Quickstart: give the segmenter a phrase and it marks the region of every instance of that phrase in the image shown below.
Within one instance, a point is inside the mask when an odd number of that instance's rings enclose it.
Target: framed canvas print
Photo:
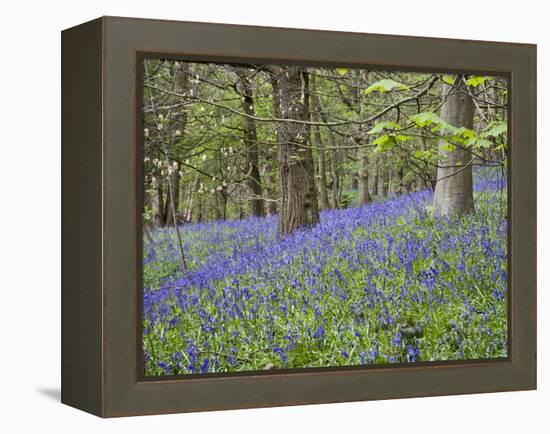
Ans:
[[[62,402],[103,417],[533,389],[536,385],[536,49],[534,45],[105,17],[62,31]]]

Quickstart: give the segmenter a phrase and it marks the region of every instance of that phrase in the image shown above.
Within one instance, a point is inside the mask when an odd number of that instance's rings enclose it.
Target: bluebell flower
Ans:
[[[314,339],[319,339],[323,338],[325,334],[325,330],[323,326],[321,325],[319,325],[313,336]]]
[[[402,341],[402,333],[399,331],[398,330],[394,338],[393,337],[391,342],[392,346],[400,346],[400,345]]]
[[[205,374],[203,373],[208,373],[210,365],[210,361],[209,358],[205,358],[201,364],[200,367],[200,373]]]
[[[406,357],[408,362],[414,362],[419,361],[420,353],[419,349],[417,345],[406,345]]]
[[[287,359],[285,353],[283,349],[277,347],[273,349],[273,352],[277,354],[281,357],[281,360],[283,365],[285,364]]]
[[[161,362],[158,362],[158,366],[163,370],[165,374],[171,374],[172,372],[172,370],[171,365],[163,361],[159,361]]]

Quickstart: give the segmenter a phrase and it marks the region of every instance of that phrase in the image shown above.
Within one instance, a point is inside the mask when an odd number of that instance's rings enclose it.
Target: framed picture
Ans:
[[[534,389],[536,385],[536,49],[535,45],[105,17],[62,31],[62,402],[103,417]]]

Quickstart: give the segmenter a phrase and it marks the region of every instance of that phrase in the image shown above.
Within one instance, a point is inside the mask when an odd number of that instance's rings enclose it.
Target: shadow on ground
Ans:
[[[40,388],[36,390],[42,395],[53,401],[60,402],[61,400],[61,393],[60,388]]]

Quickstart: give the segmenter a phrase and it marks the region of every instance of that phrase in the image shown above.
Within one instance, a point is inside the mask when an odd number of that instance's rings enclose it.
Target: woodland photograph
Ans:
[[[508,356],[508,82],[506,77],[287,65],[220,64],[145,58],[141,66],[142,173],[143,177],[142,342],[144,375],[153,376],[214,373],[503,358]]]

